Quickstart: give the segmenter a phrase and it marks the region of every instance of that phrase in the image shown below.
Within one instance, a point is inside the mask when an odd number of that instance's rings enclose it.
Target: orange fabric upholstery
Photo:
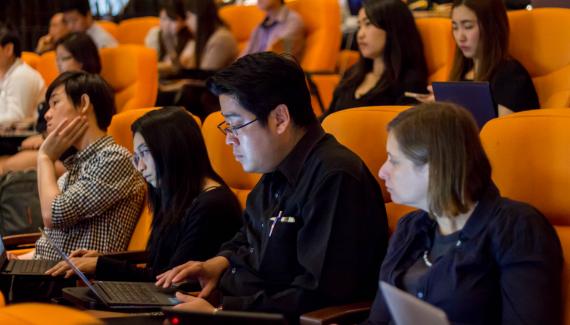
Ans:
[[[226,144],[226,137],[218,130],[217,125],[224,120],[220,112],[214,112],[207,117],[203,124],[202,131],[210,160],[215,171],[219,174],[238,197],[244,209],[247,196],[260,178],[260,174],[246,173],[240,163],[236,161],[233,155],[231,146]]]
[[[339,74],[313,74],[311,77],[317,88],[325,109],[326,110],[328,109],[333,98],[334,91],[339,82],[341,78]],[[317,103],[313,103],[313,107],[315,112],[320,112],[316,108]],[[313,101],[315,101],[314,96],[312,96]]]
[[[55,51],[49,51],[42,54],[38,59],[36,68],[43,78],[47,86],[59,75],[59,71],[57,66],[56,59]]]
[[[148,108],[136,109],[127,111],[114,115],[110,124],[107,131],[107,134],[113,137],[116,143],[128,149],[132,154],[133,150],[133,145],[131,127],[132,123],[139,118],[148,112],[149,112],[158,108],[154,107],[152,108]]]
[[[546,8],[529,11],[524,10],[508,12],[511,31],[509,49],[511,55],[520,61],[529,72],[533,80],[539,99],[542,108],[570,107],[570,9],[554,8]]]
[[[389,196],[385,188],[384,182],[378,177],[378,171],[387,158],[386,149],[387,133],[386,126],[397,114],[405,110],[410,107],[404,106],[377,106],[375,107],[365,107],[342,110],[331,114],[324,119],[322,125],[326,132],[331,133],[339,142],[347,147],[357,154],[363,160],[382,188],[384,198],[384,202],[390,202]]]
[[[157,56],[156,52],[151,49],[136,45],[120,45],[119,47],[113,48],[105,48],[100,50],[100,54],[102,63],[102,70],[101,75],[111,86],[115,93],[115,101],[118,112],[139,108],[150,107],[155,105],[158,88],[158,79]]]
[[[146,17],[140,17],[128,19],[122,21],[118,24],[117,31],[117,41],[121,44],[131,44],[144,45],[144,41],[147,34],[149,30],[153,27],[158,26],[160,21],[158,17],[148,16]]]
[[[0,307],[4,307],[5,305],[5,300],[3,295],[1,291],[0,294]]]
[[[59,305],[34,303],[22,303],[8,306],[4,308],[0,308],[0,324],[7,325],[81,325],[96,325],[103,324],[103,322],[85,312]]]
[[[27,64],[33,68],[36,69],[39,61],[39,55],[33,52],[23,51],[21,54],[21,59]]]
[[[116,39],[117,39],[118,35],[118,25],[115,23],[111,21],[103,20],[99,20],[95,22],[98,24],[109,33]]]
[[[541,211],[555,227],[561,241],[565,260],[564,264],[562,282],[564,319],[564,324],[570,324],[570,201],[568,197],[568,190],[570,183],[570,109],[546,109],[527,111],[508,115],[488,122],[484,127],[481,133],[481,140],[489,158],[493,169],[493,179],[500,190],[502,195],[517,200],[530,203]]]
[[[324,71],[333,72],[335,68],[339,51],[341,38],[340,21],[341,18],[338,0],[293,0],[286,3],[289,7],[299,13],[303,20],[306,30],[306,40],[301,65],[305,71]]]
[[[148,205],[145,200],[145,202],[135,228],[132,234],[127,250],[132,251],[137,250],[142,251],[146,249],[150,234],[151,226],[152,224],[153,214]]]
[[[416,24],[423,42],[424,53],[428,70],[428,82],[439,81],[447,81],[451,68],[455,51],[455,43],[452,34],[451,20],[447,18],[422,18],[416,20]]]
[[[360,55],[359,51],[349,50],[341,50],[337,61],[337,70],[342,76],[346,71],[346,70],[356,63],[359,59]]]
[[[240,52],[246,47],[252,32],[263,20],[265,13],[256,6],[232,5],[227,5],[219,8],[219,14],[222,19],[229,27],[232,33],[238,42],[238,47]]]

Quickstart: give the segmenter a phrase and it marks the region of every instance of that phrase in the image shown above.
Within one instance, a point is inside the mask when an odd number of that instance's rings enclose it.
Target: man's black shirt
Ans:
[[[244,226],[233,239],[222,246],[220,255],[229,258],[231,266],[222,276],[219,286],[224,296],[223,303],[225,309],[252,310],[279,312],[294,317],[302,313],[326,306],[365,300],[373,297],[377,282],[379,267],[386,251],[388,236],[387,220],[381,190],[376,180],[358,156],[337,142],[333,136],[325,133],[318,123],[307,127],[307,132],[291,152],[280,164],[274,172],[264,174],[248,197],[244,217]]]

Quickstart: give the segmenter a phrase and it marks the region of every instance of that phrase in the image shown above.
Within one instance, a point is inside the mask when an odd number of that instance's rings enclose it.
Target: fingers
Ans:
[[[184,294],[180,292],[176,292],[176,297],[179,301],[183,303],[186,302],[190,302],[199,298],[194,297],[190,295]]]
[[[196,263],[192,261],[187,263],[180,265],[176,267],[171,270],[157,276],[158,281],[154,284],[157,286],[161,286],[164,288],[168,288],[174,283],[180,282],[191,276],[193,276],[198,273],[196,266],[195,268]]]
[[[205,298],[209,296],[216,287],[217,285],[217,281],[211,280],[206,282],[199,294],[198,297],[203,298]]]
[[[68,265],[65,261],[61,261],[53,267],[46,271],[45,274],[50,275],[54,277],[58,276],[63,275],[65,274],[67,278],[67,273],[68,271],[72,271]]]
[[[72,251],[69,256],[70,258],[75,257],[81,257],[85,255],[88,251],[85,249],[78,249],[73,251]]]

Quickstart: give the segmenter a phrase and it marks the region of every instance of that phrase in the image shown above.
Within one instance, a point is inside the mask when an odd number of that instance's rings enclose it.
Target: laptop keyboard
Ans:
[[[103,282],[101,283],[97,283],[98,288],[102,289],[107,295],[112,302],[116,302],[130,304],[135,304],[158,303],[159,301],[153,294],[149,288],[140,283],[118,282]]]
[[[10,260],[5,270],[7,272],[28,273],[33,274],[42,273],[46,271],[55,264],[54,261],[48,260],[16,260],[18,261]]]

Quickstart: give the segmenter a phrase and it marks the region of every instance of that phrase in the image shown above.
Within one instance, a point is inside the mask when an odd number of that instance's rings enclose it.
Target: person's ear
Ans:
[[[283,104],[279,104],[273,111],[274,118],[275,122],[276,130],[278,134],[281,134],[285,132],[289,126],[291,122],[291,118],[287,105]]]
[[[82,115],[86,115],[88,112],[91,105],[89,96],[87,94],[83,94],[81,97],[80,108],[79,107],[80,112]]]
[[[14,56],[14,44],[12,43],[8,43],[2,47],[5,53],[9,56]]]

